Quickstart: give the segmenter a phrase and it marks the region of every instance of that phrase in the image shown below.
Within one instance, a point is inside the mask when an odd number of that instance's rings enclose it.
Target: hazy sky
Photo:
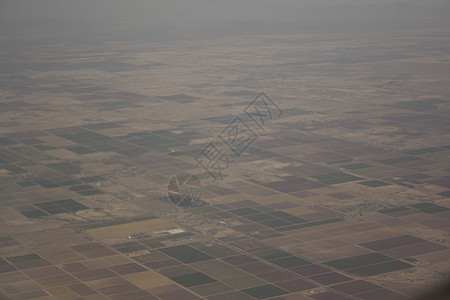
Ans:
[[[0,0],[0,35],[19,36],[23,34],[31,34],[35,37],[57,34],[63,34],[67,36],[90,37],[141,39],[161,39],[200,38],[242,34],[267,34],[325,32],[341,32],[390,30],[431,27],[450,27],[450,0],[403,0],[398,1],[384,0],[121,0]]]

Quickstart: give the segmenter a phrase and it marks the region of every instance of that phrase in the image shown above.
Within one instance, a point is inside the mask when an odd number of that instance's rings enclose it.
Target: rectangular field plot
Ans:
[[[204,187],[204,190],[221,196],[225,196],[229,195],[238,194],[239,192],[229,189],[214,185],[209,185]]]
[[[17,142],[9,138],[5,137],[0,137],[0,144],[1,146],[5,146],[10,145],[17,144]]]
[[[49,159],[50,159],[50,156],[46,155],[46,154],[32,148],[24,147],[14,147],[12,148],[11,148],[15,153],[34,161]]]
[[[79,154],[84,154],[88,151],[101,152],[115,152],[127,156],[134,156],[142,154],[148,151],[147,149],[138,146],[132,143],[126,142],[122,140],[113,138],[91,131],[81,131],[76,133],[59,134],[57,135],[61,137],[70,140],[75,143],[85,146],[84,148],[79,148],[78,146],[67,149]]]
[[[112,247],[123,253],[125,253],[137,251],[146,249],[149,248],[145,246],[136,242],[127,242],[125,243],[124,243],[112,245]]]
[[[39,267],[46,266],[50,265],[50,263],[36,254],[26,254],[28,255],[23,255],[12,257],[7,257],[6,260],[13,265],[19,269],[26,269]]]
[[[193,273],[179,276],[172,277],[168,277],[172,280],[186,287],[196,286],[199,285],[216,282],[216,280],[200,272],[195,272],[197,273]]]
[[[47,164],[47,166],[51,168],[61,172],[65,174],[72,175],[80,173],[82,171],[81,167],[77,164],[75,164],[67,162],[59,162],[57,163]]]
[[[292,268],[301,266],[305,265],[310,264],[310,262],[301,258],[294,256],[286,256],[288,257],[283,257],[281,258],[270,260],[270,262],[279,266],[283,268]]]
[[[289,293],[285,290],[270,284],[267,285],[265,285],[251,288],[242,290],[242,292],[243,292],[257,299],[264,299],[282,295]]]
[[[291,225],[293,224],[289,222],[281,219],[270,219],[272,220],[268,220],[257,222],[265,226],[272,228],[284,227],[285,226]]]
[[[378,240],[366,243],[360,244],[359,245],[366,248],[376,251],[384,250],[398,247],[410,245],[425,242],[424,240],[408,235],[404,235],[402,236],[397,236],[399,237]]]
[[[28,172],[24,169],[12,164],[8,165],[2,166],[2,168],[8,171],[13,175],[26,173]]]
[[[86,183],[91,183],[98,182],[106,180],[107,179],[100,176],[90,176],[88,177],[84,177],[77,179],[80,181]]]
[[[337,222],[341,222],[345,220],[341,218],[333,218],[331,219],[327,219],[318,221],[302,223],[301,224],[297,224],[284,227],[276,228],[275,230],[280,232],[298,229],[316,226],[324,225]]]
[[[211,245],[199,245],[193,246],[197,249],[203,252],[216,258],[219,258],[233,256],[239,254],[239,252],[225,246],[218,244],[215,244]]]
[[[244,207],[232,210],[228,210],[228,213],[232,213],[238,216],[240,216],[259,224],[249,223],[249,224],[237,226],[236,229],[244,232],[251,231],[255,229],[262,229],[264,228],[258,225],[261,225],[271,228],[283,228],[291,226],[297,224],[307,223],[308,221],[288,213],[278,210],[276,210],[270,207],[261,205],[254,205],[250,207]]]
[[[395,261],[390,261],[382,263],[353,269],[347,270],[345,271],[349,273],[362,276],[371,276],[386,273],[392,272],[409,268],[413,267],[413,265],[397,260],[393,260]]]
[[[35,219],[40,218],[41,218],[49,215],[40,210],[28,210],[26,211],[21,211],[20,213],[26,217]]]
[[[329,185],[357,181],[365,179],[360,177],[359,177],[348,174],[342,172],[338,172],[336,173],[332,173],[330,174],[313,176],[313,178],[318,179],[321,183]]]
[[[373,166],[368,164],[362,163],[355,163],[357,164],[354,164],[344,165],[340,167],[347,169],[348,170],[355,170],[360,169],[373,167]]]
[[[36,279],[36,283],[37,282],[41,285],[46,288],[71,284],[78,282],[78,280],[68,274],[63,274],[65,275],[61,275],[55,276],[42,278]]]
[[[84,256],[88,258],[96,258],[108,256],[115,255],[116,253],[102,245],[98,243],[94,242],[92,243],[88,243],[71,246],[71,248]]]
[[[69,187],[69,189],[76,192],[90,189],[91,189],[95,188],[90,185],[86,184],[81,184],[79,185],[74,185]]]
[[[413,161],[419,160],[422,159],[417,157],[411,156],[403,156],[395,158],[389,159],[388,159],[377,161],[377,162],[390,165],[391,164],[401,163]]]
[[[394,208],[386,209],[378,211],[379,213],[388,214],[400,212],[410,210],[406,207],[396,207]]]
[[[58,187],[61,185],[57,183],[56,183],[51,180],[44,178],[40,179],[36,179],[32,181],[37,184],[42,186],[43,187],[48,189]]]
[[[156,151],[165,152],[170,148],[172,148],[184,145],[184,144],[179,142],[156,134],[151,132],[139,132],[134,134],[127,134],[129,135],[119,137],[120,139],[132,144],[143,147],[149,148]]]
[[[446,149],[444,148],[439,148],[434,147],[430,148],[424,148],[412,150],[407,151],[403,152],[410,155],[420,155],[430,153],[438,152],[442,151],[446,151]]]
[[[265,183],[260,183],[261,186],[274,190],[284,193],[290,193],[305,190],[313,189],[318,188],[323,186],[322,184],[317,182],[302,178],[296,177],[291,178],[280,181]]]
[[[252,253],[255,255],[265,260],[270,260],[277,259],[283,257],[287,257],[292,256],[288,253],[275,248],[270,248],[272,249],[267,249]]]
[[[65,149],[75,153],[78,154],[87,154],[96,153],[97,151],[91,149],[84,146],[78,145],[73,145],[75,146],[71,146],[65,147]]]
[[[14,151],[7,149],[4,148],[0,150],[0,156],[2,159],[7,161],[11,163],[26,161],[27,161],[27,158],[20,155]]]
[[[83,260],[86,258],[80,254],[69,247],[67,246],[59,246],[61,247],[56,247],[40,249],[36,251],[40,256],[54,264],[58,264],[67,263]]]
[[[46,145],[36,144],[38,145],[33,145],[33,147],[41,151],[57,150],[58,148],[58,147]]]
[[[160,249],[158,250],[184,263],[191,263],[212,259],[214,258],[206,254],[187,245],[180,245],[182,246],[177,246],[166,248]]]
[[[159,273],[167,277],[174,277],[183,275],[187,275],[195,273],[196,273],[199,271],[194,269],[189,266],[183,264],[177,266],[165,268],[160,270]]]
[[[323,264],[342,270],[346,271],[347,273],[364,276],[371,276],[395,271],[413,267],[413,265],[400,261],[378,253],[371,253],[367,254],[332,261],[326,262]]]
[[[426,241],[427,242],[420,243],[399,247],[398,247],[380,251],[386,255],[397,258],[406,258],[428,253],[445,250],[448,249],[444,246]]]
[[[378,180],[369,180],[371,181],[366,181],[358,182],[358,184],[364,185],[370,187],[378,187],[390,185],[392,184]]]
[[[208,261],[200,262],[192,264],[194,268],[211,277],[221,281],[226,284],[232,287],[237,289],[241,289],[264,284],[264,281],[261,280],[248,273],[228,264],[218,260],[214,260],[212,261]]]
[[[103,194],[103,191],[96,189],[89,189],[85,190],[79,191],[77,193],[83,196],[89,196]]]
[[[30,279],[19,271],[15,271],[13,272],[9,272],[4,274],[0,274],[0,285],[4,285],[12,283],[17,282],[28,280]]]
[[[157,288],[167,286],[172,284],[174,282],[164,276],[153,271],[147,271],[145,272],[135,273],[122,276],[126,279],[126,280],[130,282],[140,288],[143,289]]]
[[[246,219],[256,222],[261,222],[271,220],[275,220],[276,218],[275,216],[263,213],[258,213],[256,214],[245,216]]]
[[[133,257],[133,259],[142,264],[148,263],[149,262],[160,261],[170,259],[170,257],[169,256],[158,251],[152,251],[151,253]]]
[[[248,207],[244,207],[246,208],[240,208],[228,211],[236,215],[241,216],[245,216],[257,214],[260,212],[258,211]]]
[[[337,269],[344,270],[351,269],[368,265],[389,261],[394,259],[378,253],[370,253],[367,254],[356,256],[325,262],[324,264]]]
[[[4,261],[1,257],[0,259],[0,273],[2,273],[11,272],[16,270],[16,268],[14,267],[5,260]]]
[[[409,206],[416,209],[417,209],[422,212],[429,213],[434,213],[449,210],[448,208],[440,206],[430,203],[425,203],[425,202],[423,203],[413,204]]]
[[[66,213],[70,212],[67,210],[62,208],[62,207],[55,204],[51,202],[42,202],[44,203],[40,203],[34,204],[34,205],[41,209],[50,214]]]
[[[222,283],[218,282],[213,282],[215,283],[205,284],[200,286],[196,286],[190,287],[191,290],[200,295],[204,297],[211,295],[213,295],[226,292],[233,290],[231,287],[229,287]]]
[[[19,245],[20,243],[11,237],[7,236],[2,236],[4,237],[0,237],[0,248],[3,247]]]
[[[151,269],[158,269],[175,266],[182,264],[182,263],[175,259],[169,258],[165,260],[154,261],[145,263],[144,264],[145,266]]]
[[[398,102],[392,105],[394,107],[418,112],[422,112],[433,109],[436,109],[438,104],[446,103],[447,101],[448,100],[436,99],[428,99],[424,100],[413,100]]]
[[[89,209],[88,207],[74,200],[70,199],[66,199],[62,200],[59,200],[51,202],[57,205],[70,212],[74,212],[82,210]]]

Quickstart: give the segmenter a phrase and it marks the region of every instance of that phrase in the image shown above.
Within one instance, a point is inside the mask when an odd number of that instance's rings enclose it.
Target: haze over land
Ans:
[[[269,0],[219,1],[196,0],[176,1],[38,1],[1,1],[0,6],[0,299],[317,299],[409,299],[448,277],[450,266],[450,67],[450,3],[446,1],[313,1]]]

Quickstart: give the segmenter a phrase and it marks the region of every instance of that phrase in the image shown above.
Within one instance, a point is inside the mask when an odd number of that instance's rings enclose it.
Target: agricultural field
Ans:
[[[412,29],[365,35],[307,34],[224,36],[204,40],[146,41],[71,41],[59,36],[42,38],[36,45],[3,55],[0,64],[0,299],[141,299],[180,300],[199,299],[220,300],[231,299],[314,300],[349,299],[410,299],[435,284],[448,279],[450,268],[450,109],[448,33],[433,34]],[[0,37],[2,44],[26,42],[31,36]],[[270,106],[268,115],[254,105],[259,101]]]

